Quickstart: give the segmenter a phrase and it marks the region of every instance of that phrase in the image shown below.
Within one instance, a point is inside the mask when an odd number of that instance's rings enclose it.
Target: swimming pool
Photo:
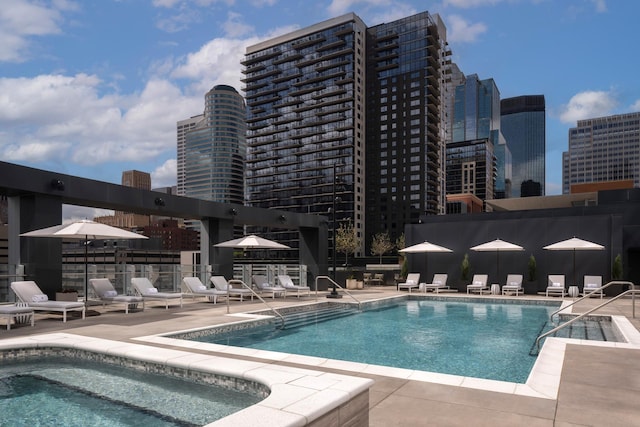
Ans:
[[[219,328],[203,331],[188,338],[202,342],[320,357],[417,370],[520,383],[525,383],[536,358],[529,353],[550,315],[559,305],[501,303],[484,300],[479,302],[426,299],[411,299],[373,307],[353,315],[297,328],[280,330],[272,325],[221,333]]]

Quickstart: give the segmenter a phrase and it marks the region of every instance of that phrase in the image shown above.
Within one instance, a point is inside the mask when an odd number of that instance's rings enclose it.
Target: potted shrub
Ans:
[[[468,254],[465,254],[461,264],[460,277],[460,281],[459,285],[458,290],[461,291],[465,290],[466,292],[465,286],[469,284],[470,276],[470,264]]]
[[[538,292],[537,273],[537,263],[535,257],[531,254],[528,261],[527,279],[524,285],[524,292],[527,294],[535,294]]]

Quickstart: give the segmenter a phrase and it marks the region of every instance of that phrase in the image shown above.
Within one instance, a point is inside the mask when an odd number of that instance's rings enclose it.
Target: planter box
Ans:
[[[347,279],[346,282],[346,288],[349,289],[357,289],[357,280],[355,279]]]
[[[77,302],[78,300],[78,293],[76,292],[56,292],[56,301],[68,301]]]

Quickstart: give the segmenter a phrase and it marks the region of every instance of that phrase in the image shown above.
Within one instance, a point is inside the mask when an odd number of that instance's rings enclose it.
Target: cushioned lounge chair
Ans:
[[[508,274],[505,285],[502,286],[502,295],[506,295],[508,293],[515,293],[516,297],[520,294],[524,294],[524,290],[522,284],[523,279],[523,275],[519,274]]]
[[[182,308],[182,293],[164,292],[159,292],[157,288],[155,288],[149,279],[145,277],[141,277],[137,278],[132,278],[131,282],[137,294],[141,296],[145,301],[154,300],[165,301],[165,308],[168,309],[169,302],[178,301]]]
[[[125,314],[128,314],[130,305],[142,304],[142,310],[144,310],[144,298],[137,296],[119,295],[108,278],[94,278],[89,280],[90,285],[96,295],[102,303],[104,308],[107,304],[117,304],[119,303],[124,304],[125,310]]]
[[[477,274],[473,276],[471,284],[467,285],[467,295],[472,291],[474,292],[478,291],[481,296],[484,290],[485,291],[489,292],[489,288],[487,285],[488,275],[484,274]]]
[[[212,276],[210,280],[215,288],[220,291],[222,291],[230,297],[234,297],[239,298],[240,301],[243,301],[244,297],[250,297],[252,301],[254,294],[252,290],[246,288],[234,287],[233,284],[237,282],[235,281],[228,282],[224,276]]]
[[[546,289],[545,296],[555,295],[559,295],[564,298],[567,293],[565,287],[565,279],[564,275],[548,275],[548,285]]]
[[[409,273],[407,276],[406,280],[402,283],[398,283],[397,288],[399,290],[404,289],[408,289],[409,293],[411,293],[412,289],[418,289],[419,287],[420,273]]]
[[[25,303],[23,302],[17,302],[14,304],[6,304],[0,305],[0,317],[4,317],[7,321],[6,326],[8,331],[10,330],[12,321],[18,324],[23,324],[30,320],[31,326],[34,326],[34,310]]]
[[[429,291],[434,291],[432,292],[438,293],[442,290],[450,290],[450,288],[447,284],[448,276],[447,274],[434,274],[433,278],[432,283],[421,284],[422,288],[425,293]]]
[[[198,277],[184,277],[182,280],[182,286],[183,296],[200,297],[205,297],[216,305],[218,297],[223,296],[227,296],[227,292],[213,288],[209,288],[205,285],[202,282]]]
[[[65,301],[50,301],[34,281],[17,281],[11,283],[11,288],[19,300],[29,305],[29,307],[36,311],[62,312],[63,316],[63,322],[67,321],[67,312],[74,311],[81,311],[83,320],[85,317],[85,306],[84,302]]]
[[[300,297],[301,293],[310,296],[310,287],[307,286],[295,285],[293,281],[289,275],[278,275],[278,281],[281,286],[291,293],[295,292],[298,298]]]
[[[591,297],[598,296],[602,299],[604,295],[602,288],[602,276],[595,276],[585,275],[584,278],[583,296],[589,295]]]
[[[281,296],[286,297],[286,289],[281,286],[275,286],[269,283],[266,276],[262,275],[255,275],[251,277],[253,283],[261,294],[271,294],[273,300],[277,296]]]

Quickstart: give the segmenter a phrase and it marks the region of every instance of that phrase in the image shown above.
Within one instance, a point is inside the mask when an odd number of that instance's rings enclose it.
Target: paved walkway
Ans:
[[[313,369],[328,370],[375,379],[375,383],[370,392],[370,426],[540,426],[640,426],[640,370],[640,350],[568,344],[566,350],[557,400],[547,399],[375,375],[319,367]],[[21,326],[7,331],[0,327],[0,339],[59,331],[108,339],[133,342],[136,337],[229,322],[225,302],[216,304],[186,300],[183,307],[170,307],[168,311],[159,303],[149,302],[145,311],[126,314],[115,306],[95,307],[93,312],[101,315],[89,316],[84,320],[72,317],[63,324],[59,315],[37,314],[35,327]],[[636,328],[640,329],[640,321],[632,318],[631,299],[624,299],[614,303],[601,313],[626,316]],[[396,293],[395,288],[381,287],[354,291],[362,301]],[[228,309],[231,314],[261,309],[265,307],[257,302],[231,302]],[[276,307],[295,304],[304,304],[317,301],[313,298],[267,300]],[[600,303],[599,298],[578,303],[573,312],[581,312]],[[317,300],[325,301],[323,293]]]

